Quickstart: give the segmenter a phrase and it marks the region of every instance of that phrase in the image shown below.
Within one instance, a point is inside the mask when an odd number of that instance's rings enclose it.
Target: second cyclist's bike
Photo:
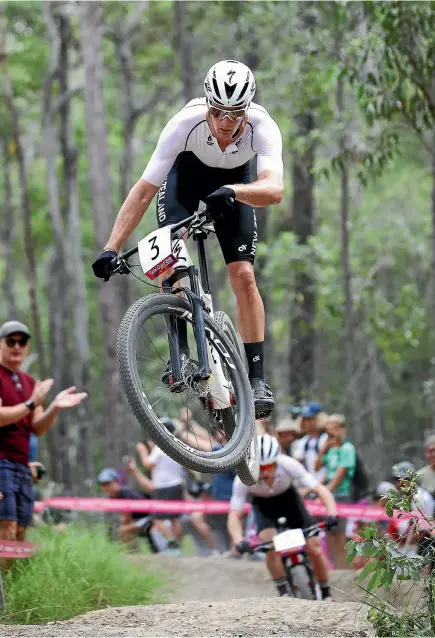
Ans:
[[[215,312],[210,291],[204,240],[215,230],[205,207],[180,223],[155,230],[139,242],[138,246],[118,256],[112,275],[130,273],[133,266],[128,259],[137,253],[143,273],[151,280],[161,279],[161,290],[141,298],[127,310],[119,328],[117,344],[117,358],[123,390],[134,414],[149,436],[167,454],[185,467],[201,472],[224,472],[234,467],[244,484],[251,485],[258,481],[259,468],[253,396],[237,334],[228,314],[220,311]],[[198,267],[193,263],[185,241],[189,236],[197,243]],[[168,419],[178,424],[174,431],[167,427]],[[170,268],[170,274],[162,279]]]

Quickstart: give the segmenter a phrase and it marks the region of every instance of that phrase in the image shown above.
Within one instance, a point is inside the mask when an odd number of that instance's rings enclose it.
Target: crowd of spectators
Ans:
[[[353,503],[383,505],[382,499],[389,491],[400,489],[409,472],[416,471],[412,463],[403,461],[386,473],[385,480],[375,485],[369,485],[366,472],[349,434],[345,417],[339,414],[326,414],[318,403],[310,402],[297,408],[292,407],[288,415],[274,424],[270,418],[256,422],[257,433],[270,433],[278,439],[283,453],[296,459],[314,476],[328,487],[338,503]],[[124,468],[135,483],[135,488],[117,487],[127,494],[133,489],[136,498],[157,498],[161,500],[183,501],[192,499],[230,501],[235,469],[223,474],[203,475],[188,471],[172,460],[150,440],[137,443],[137,462],[132,456]],[[205,515],[201,512],[185,515],[176,514],[147,517],[139,513],[121,521],[121,538],[127,542],[134,536],[142,535],[151,528],[153,536],[161,539],[154,544],[159,548],[178,552],[184,535],[188,533],[194,537],[197,553],[204,554],[224,554],[237,557],[226,533],[226,515]],[[330,559],[335,568],[347,568],[345,544],[349,538],[356,538],[368,521],[340,517],[338,528],[327,533],[326,542]],[[424,445],[424,455],[429,463],[417,471],[421,478],[414,504],[431,517],[434,513],[435,473],[435,435],[428,437]],[[192,419],[192,413],[182,412],[178,420],[168,419],[164,424],[187,442],[194,435],[196,447],[210,449],[210,440],[215,450],[223,443],[221,436],[219,441]],[[379,529],[397,541],[399,549],[410,555],[417,552],[422,539],[419,531],[406,535],[407,521],[398,522],[393,519],[390,523],[378,522]],[[308,500],[316,496],[301,488],[301,495]],[[247,531],[255,529],[255,522],[247,519]],[[103,484],[100,474],[100,482],[108,495],[112,495]]]

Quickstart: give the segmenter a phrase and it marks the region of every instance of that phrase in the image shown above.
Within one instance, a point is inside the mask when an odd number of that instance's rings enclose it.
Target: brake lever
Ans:
[[[105,282],[108,282],[113,275],[118,274],[127,274],[130,272],[126,260],[122,257],[118,256],[113,258],[109,264],[109,268],[113,268],[104,279]]]

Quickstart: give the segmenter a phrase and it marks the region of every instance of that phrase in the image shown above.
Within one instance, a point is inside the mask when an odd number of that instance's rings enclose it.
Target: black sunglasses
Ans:
[[[19,344],[21,348],[22,347],[24,347],[28,344],[29,338],[25,336],[24,336],[20,338],[7,337],[6,340],[5,338],[6,343],[9,348],[14,348],[15,344]]]

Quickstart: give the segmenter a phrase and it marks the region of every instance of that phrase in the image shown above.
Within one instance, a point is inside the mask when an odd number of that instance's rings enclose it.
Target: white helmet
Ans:
[[[206,76],[204,82],[205,95],[210,102],[215,106],[224,108],[229,107],[237,107],[241,109],[247,108],[253,97],[255,92],[255,80],[253,74],[247,66],[240,62],[232,60],[225,60],[217,63],[211,67]]]
[[[280,453],[280,446],[276,438],[268,434],[258,436],[259,459],[260,465],[267,465],[276,462],[277,458]]]

